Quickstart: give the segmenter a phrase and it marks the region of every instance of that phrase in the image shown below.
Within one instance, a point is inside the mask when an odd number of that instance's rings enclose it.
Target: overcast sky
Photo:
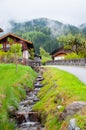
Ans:
[[[57,20],[61,22],[70,24],[74,25],[78,25],[77,26],[83,23],[86,23],[86,0],[0,0],[0,27],[6,28],[4,27],[8,26],[7,22],[10,20],[14,20],[20,22],[31,20],[36,18],[45,17],[50,19]]]

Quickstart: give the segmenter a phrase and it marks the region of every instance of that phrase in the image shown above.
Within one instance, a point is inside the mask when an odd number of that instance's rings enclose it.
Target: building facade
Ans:
[[[10,39],[8,38],[12,39],[14,45],[16,43],[21,45],[22,51],[22,57],[25,61],[26,60],[30,57],[29,50],[33,48],[34,51],[34,48],[33,43],[18,36],[14,34],[10,33],[9,33],[1,37],[0,38],[0,46],[1,44],[0,49],[1,49],[5,51],[5,52],[9,50],[11,45],[10,44],[8,39]]]

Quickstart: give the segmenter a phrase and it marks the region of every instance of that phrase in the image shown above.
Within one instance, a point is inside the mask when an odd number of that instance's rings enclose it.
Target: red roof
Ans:
[[[33,43],[20,37],[14,34],[10,33],[9,33],[7,34],[6,34],[0,37],[0,41],[7,37],[11,36],[21,40],[30,44],[34,44]]]

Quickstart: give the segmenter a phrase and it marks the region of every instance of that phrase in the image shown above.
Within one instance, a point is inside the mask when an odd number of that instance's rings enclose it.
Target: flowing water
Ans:
[[[33,90],[29,92],[27,92],[27,96],[26,99],[20,102],[18,111],[16,113],[16,122],[17,122],[15,130],[43,130],[45,129],[41,126],[40,121],[39,113],[38,112],[34,112],[32,109],[33,105],[38,101],[39,101],[38,96],[37,98],[37,94],[42,86],[44,86],[39,82],[42,80],[43,80],[41,76],[38,76],[38,77],[35,84],[34,85],[34,90]]]

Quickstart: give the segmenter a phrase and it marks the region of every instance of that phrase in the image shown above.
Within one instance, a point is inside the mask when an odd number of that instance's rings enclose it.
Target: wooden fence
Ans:
[[[48,65],[73,65],[82,66],[86,66],[86,58],[82,58],[84,59],[73,59],[65,60],[67,59],[63,60],[55,60],[49,61],[45,64]]]

